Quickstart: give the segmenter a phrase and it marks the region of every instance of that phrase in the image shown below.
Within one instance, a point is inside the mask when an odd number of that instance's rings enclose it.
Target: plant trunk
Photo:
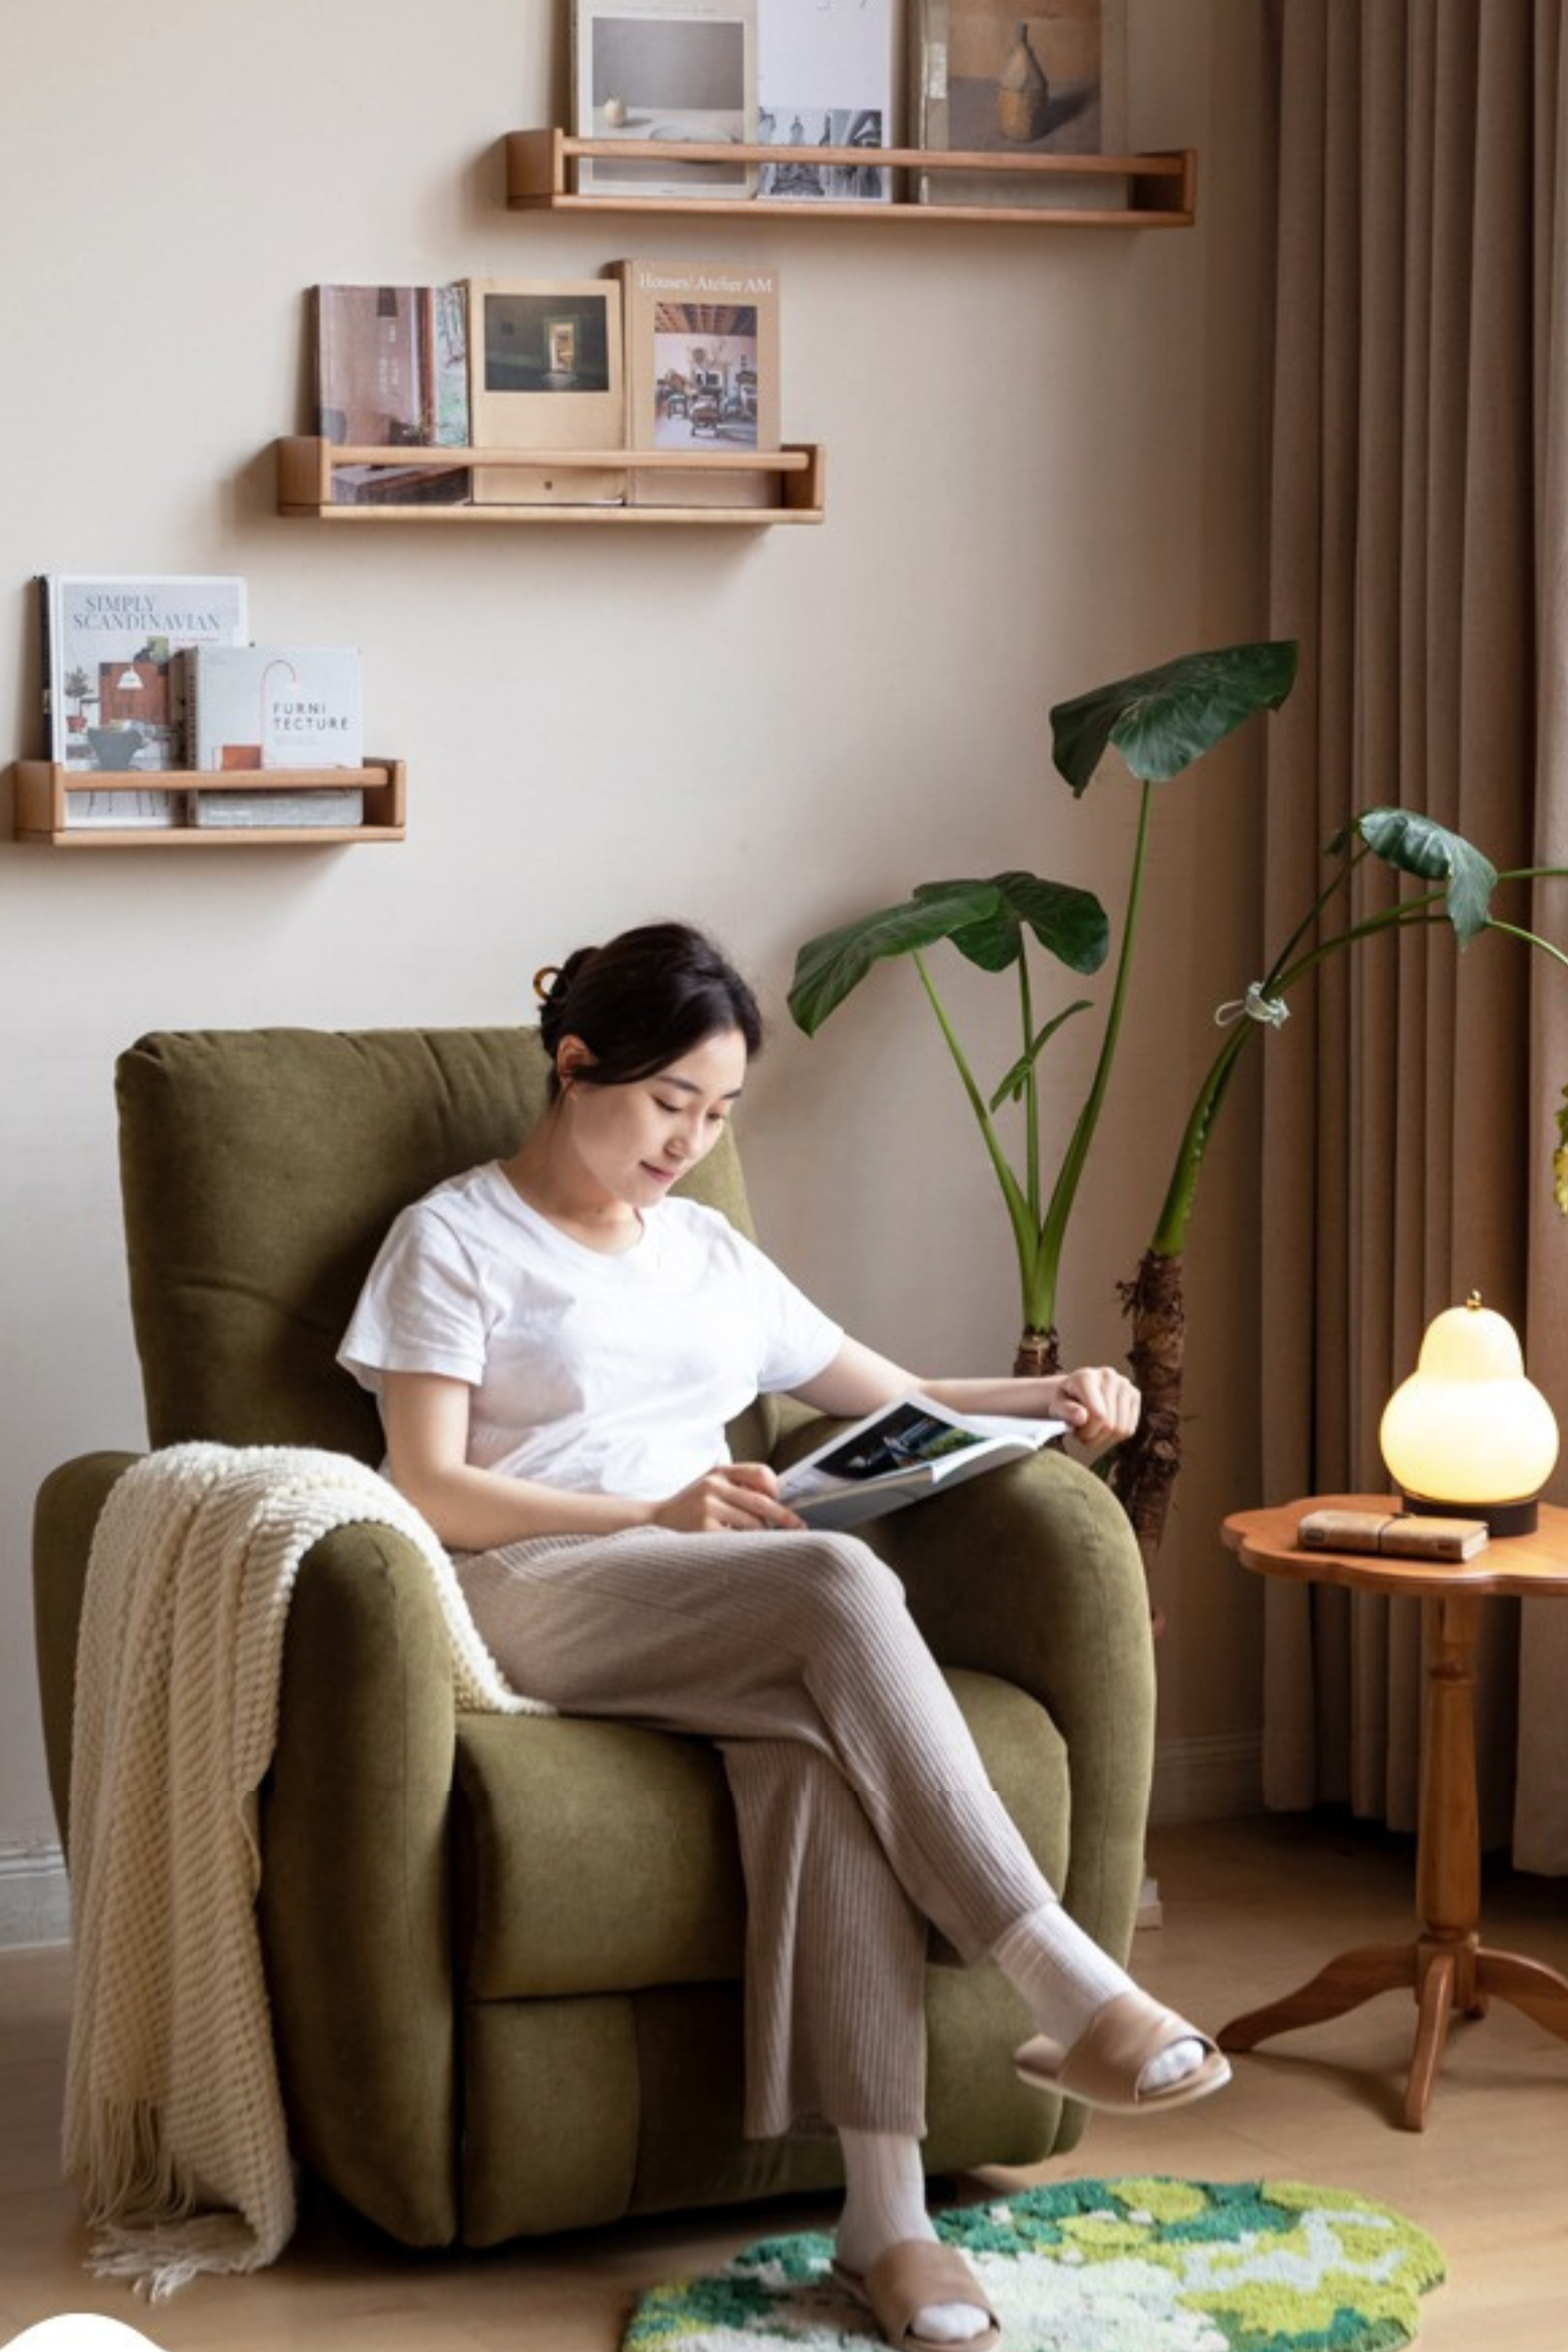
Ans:
[[[1146,1253],[1133,1282],[1117,1286],[1132,1330],[1128,1361],[1142,1396],[1142,1411],[1137,1433],[1120,1449],[1112,1471],[1112,1486],[1131,1523],[1147,1571],[1151,1569],[1162,1540],[1174,1485],[1181,1467],[1181,1408],[1185,1324],[1182,1256]]]
[[[1054,1326],[1044,1330],[1026,1325],[1020,1336],[1013,1369],[1014,1377],[1023,1379],[1037,1379],[1053,1376],[1060,1370],[1058,1334]]]

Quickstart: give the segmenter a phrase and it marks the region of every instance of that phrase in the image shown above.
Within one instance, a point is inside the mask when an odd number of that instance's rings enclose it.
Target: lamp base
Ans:
[[[1419,1496],[1401,1488],[1401,1497],[1405,1511],[1412,1516],[1459,1517],[1485,1522],[1490,1538],[1508,1538],[1533,1534],[1538,1528],[1538,1496],[1492,1503],[1459,1502]]]

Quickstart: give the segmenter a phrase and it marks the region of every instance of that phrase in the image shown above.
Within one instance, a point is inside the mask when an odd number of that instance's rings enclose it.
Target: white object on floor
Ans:
[[[1135,1929],[1157,1928],[1163,1925],[1163,1907],[1158,1881],[1152,1876],[1146,1874],[1142,1883],[1135,1922]]]
[[[3,2352],[160,2352],[160,2347],[137,2329],[109,2316],[72,2312],[48,2318],[24,2330],[3,2347]]]

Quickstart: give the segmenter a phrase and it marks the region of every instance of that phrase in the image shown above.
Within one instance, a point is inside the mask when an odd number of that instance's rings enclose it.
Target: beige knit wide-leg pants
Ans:
[[[721,1749],[733,1797],[748,1901],[745,2130],[772,2137],[806,2122],[924,2137],[924,1971],[931,1925],[966,1962],[988,1951],[1005,1929],[1053,1895],[995,1793],[958,1706],[907,1610],[899,1579],[854,1537],[791,1532],[697,1536],[640,1528],[606,1538],[543,1538],[458,1561],[458,1572],[479,1629],[512,1685],[573,1715],[614,1717],[714,1738]]]

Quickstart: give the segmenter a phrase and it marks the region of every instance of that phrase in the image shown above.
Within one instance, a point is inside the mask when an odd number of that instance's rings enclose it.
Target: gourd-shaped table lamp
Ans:
[[[1519,1339],[1505,1318],[1483,1307],[1479,1294],[1472,1291],[1466,1305],[1439,1314],[1426,1329],[1415,1371],[1399,1386],[1384,1410],[1380,1429],[1380,1450],[1411,1511],[1426,1515],[1436,1513],[1484,1520],[1493,1537],[1527,1534],[1537,1527],[1537,1500],[1556,1462],[1560,1444],[1556,1420],[1545,1397],[1526,1379]]]

